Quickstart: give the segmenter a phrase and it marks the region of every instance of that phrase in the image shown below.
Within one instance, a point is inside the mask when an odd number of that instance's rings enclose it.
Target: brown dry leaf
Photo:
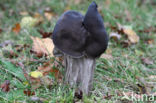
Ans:
[[[115,95],[108,94],[110,95],[106,94],[108,95],[106,95],[102,98],[109,100]]]
[[[23,16],[25,16],[29,14],[27,11],[21,11],[19,14]]]
[[[84,0],[74,0],[74,3],[77,4],[83,3],[81,2]]]
[[[17,34],[20,32],[21,28],[20,24],[18,23],[16,23],[14,27],[13,26],[12,31],[16,33]]]
[[[114,39],[116,41],[120,40],[121,36],[120,34],[113,32],[111,32],[109,36],[110,36],[110,38]]]
[[[154,40],[153,39],[149,39],[145,41],[148,43],[146,44],[153,44],[154,42]]]
[[[34,17],[37,21],[37,24],[41,24],[44,20],[42,16],[38,13],[36,13],[35,12]]]
[[[134,43],[138,43],[140,38],[139,37],[138,35],[137,37],[136,31],[135,33],[132,29],[128,28],[124,28],[126,29],[123,29],[124,33],[127,35],[130,42],[131,43],[136,44]]]
[[[41,79],[39,78],[35,78],[30,76],[26,71],[23,64],[20,63],[19,66],[22,68],[23,72],[23,73],[25,77],[29,82],[30,86],[31,84],[32,89],[36,89],[40,87],[41,85]]]
[[[52,34],[52,32],[45,32],[42,30],[38,30],[38,31],[42,36],[42,38],[46,38],[51,36]]]
[[[43,73],[44,76],[50,73],[54,73],[55,78],[57,79],[62,77],[62,76],[59,70],[54,68],[54,65],[56,68],[58,64],[53,61],[55,60],[51,60],[51,61],[44,63],[43,66],[39,66],[38,69],[39,71]]]
[[[30,96],[35,95],[35,92],[30,90],[24,90],[23,92],[25,95]]]
[[[2,88],[2,91],[5,92],[9,92],[10,90],[10,82],[11,81],[7,80],[2,84],[1,84],[0,88]]]
[[[145,64],[149,65],[153,64],[153,60],[152,60],[149,58],[141,58],[142,62]]]
[[[33,77],[27,73],[25,69],[23,64],[19,62],[19,66],[22,68],[24,75],[29,82],[29,85],[30,83],[32,89],[36,89],[40,87],[42,85],[48,86],[48,87],[52,85],[53,81],[52,83],[52,79],[51,79],[47,76],[49,73],[53,73],[55,77],[58,81],[58,82],[62,82],[62,76],[59,71],[58,69],[54,69],[53,66],[57,67],[56,63],[54,63],[54,59],[50,60],[50,61],[43,64],[43,66],[39,66],[38,69],[38,71],[42,73],[44,75],[36,78],[37,77]],[[31,75],[31,72],[30,73]]]
[[[133,31],[131,26],[125,26],[127,25],[124,26],[118,23],[117,22],[118,29],[119,30],[117,30],[119,34],[126,34],[128,38],[129,42],[130,43],[134,44],[139,42],[140,38],[139,37],[136,33],[137,32]]]
[[[3,31],[0,27],[0,33],[3,32]]]
[[[108,59],[113,59],[113,56],[110,54],[103,54],[99,57],[101,58]]]
[[[44,15],[46,18],[46,19],[50,21],[55,14],[53,12],[49,11],[46,11],[45,10]]]
[[[41,78],[34,78],[30,76],[29,79],[30,84],[32,88],[32,89],[36,89],[40,87],[41,85]]]
[[[112,49],[108,48],[107,48],[106,52],[105,50],[106,54],[112,54]]]
[[[32,51],[36,53],[37,56],[40,57],[44,55],[48,56],[49,55],[51,57],[53,57],[53,53],[54,45],[51,39],[49,38],[42,39],[37,37],[31,37],[31,38],[33,41]]]

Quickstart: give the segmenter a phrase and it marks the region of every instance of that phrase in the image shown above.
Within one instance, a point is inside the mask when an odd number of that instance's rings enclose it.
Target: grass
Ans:
[[[93,102],[101,103],[128,102],[131,100],[124,99],[118,94],[122,94],[124,92],[130,92],[139,93],[141,92],[137,84],[142,82],[137,78],[142,78],[146,79],[150,76],[156,75],[156,57],[155,53],[156,49],[156,31],[142,32],[138,31],[151,27],[155,28],[156,26],[155,17],[156,19],[156,5],[152,5],[152,2],[147,1],[138,7],[139,1],[135,0],[98,0],[97,3],[99,5],[100,11],[104,19],[106,28],[108,34],[113,31],[110,26],[118,26],[115,24],[119,23],[123,25],[130,25],[140,38],[140,40],[138,44],[128,46],[127,48],[124,48],[120,42],[116,42],[110,39],[108,50],[111,51],[112,59],[105,59],[101,58],[97,60],[96,68],[94,78],[94,87],[92,95],[88,97],[84,97],[83,102],[86,103],[95,103]],[[84,14],[92,0],[88,0],[84,1],[78,5],[74,4],[74,0],[69,0],[68,2],[65,0],[26,0],[2,0],[0,3],[0,29],[4,30],[0,35],[0,44],[7,40],[13,41],[15,45],[18,44],[27,44],[32,45],[32,40],[31,42],[30,36],[36,36],[41,37],[37,30],[41,28],[42,29],[47,32],[52,31],[57,20],[59,16],[63,13],[65,9],[69,9],[79,11]],[[49,61],[44,57],[38,58],[30,52],[31,46],[25,49],[18,53],[18,57],[9,58],[5,54],[3,50],[8,49],[17,52],[13,46],[7,46],[3,48],[0,46],[0,85],[6,80],[10,80],[11,84],[11,90],[7,93],[0,91],[0,103],[32,103],[30,95],[29,97],[22,93],[26,89],[30,89],[30,86],[25,86],[25,80],[22,79],[21,75],[23,75],[22,72],[15,73],[19,68],[10,63],[11,60],[23,62],[26,70],[30,72],[34,70],[40,65],[42,65],[45,61]],[[43,85],[39,88],[34,91],[36,96],[44,100],[45,103],[72,103],[74,97],[74,93],[72,89],[62,83],[55,83],[55,81],[50,89]],[[24,17],[19,13],[23,11],[28,12],[31,17],[34,13],[38,12],[42,15],[44,15],[44,11],[47,7],[51,8],[53,12],[56,16],[50,21],[44,19],[44,22],[40,25],[30,28],[26,29],[22,29],[18,35],[17,35],[11,31],[12,27]],[[149,65],[144,64],[140,58],[151,58],[154,62],[153,64]],[[131,20],[128,21],[125,11],[126,10],[129,12]],[[34,58],[40,61],[32,62],[26,59],[29,58]],[[151,44],[147,44],[146,41],[152,39],[154,42]],[[152,92],[156,92],[156,85],[152,90]],[[127,39],[123,37],[122,39]]]

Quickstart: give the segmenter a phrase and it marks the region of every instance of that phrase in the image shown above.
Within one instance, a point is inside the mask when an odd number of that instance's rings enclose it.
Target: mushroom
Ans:
[[[79,12],[70,10],[63,13],[55,25],[52,37],[54,45],[55,45],[54,54],[59,54],[60,52],[64,55],[64,59],[66,72],[65,77],[65,81],[72,86],[78,86],[79,90],[80,90],[87,95],[90,94],[90,93],[92,89],[92,85],[96,59],[107,49],[108,41],[108,36],[105,30],[104,23],[103,25],[103,20],[97,9],[97,4],[93,1],[88,8],[88,10],[85,16],[84,16],[80,13]]]

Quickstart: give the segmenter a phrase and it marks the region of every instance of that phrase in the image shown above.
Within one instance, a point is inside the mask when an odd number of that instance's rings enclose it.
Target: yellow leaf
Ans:
[[[38,22],[37,19],[29,16],[25,16],[27,17],[23,17],[20,23],[21,27],[29,27],[27,28],[35,26]]]
[[[129,28],[126,28],[123,30],[126,35],[127,35],[130,42],[133,43],[137,43],[139,40],[139,36],[137,36],[137,35],[133,30]]]
[[[36,71],[34,71],[30,73],[31,77],[38,78],[43,76],[42,72]]]
[[[26,81],[22,83],[26,86],[27,86],[30,84]]]

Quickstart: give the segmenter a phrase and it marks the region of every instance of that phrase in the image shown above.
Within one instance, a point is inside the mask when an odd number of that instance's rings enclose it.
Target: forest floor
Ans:
[[[62,64],[61,58],[55,58],[51,56],[47,56],[48,54],[45,50],[41,50],[44,46],[48,46],[49,51],[53,49],[49,38],[60,15],[67,10],[75,10],[84,14],[92,0],[1,0],[0,3],[0,84],[1,88],[0,93],[0,103],[51,103],[73,103],[73,101],[78,103],[82,102],[87,103],[136,103],[154,102],[156,99],[156,37],[156,2],[151,0],[142,0],[145,2],[141,2],[138,0],[98,0],[97,2],[99,11],[104,19],[105,28],[110,37],[109,45],[107,51],[97,60],[94,78],[93,89],[91,96],[85,96],[81,99],[77,99],[74,95],[74,90],[69,88],[68,86],[63,83],[64,68]],[[44,74],[39,77],[38,77],[39,72]],[[38,78],[35,78],[36,74]],[[79,98],[81,98],[80,94]]]

